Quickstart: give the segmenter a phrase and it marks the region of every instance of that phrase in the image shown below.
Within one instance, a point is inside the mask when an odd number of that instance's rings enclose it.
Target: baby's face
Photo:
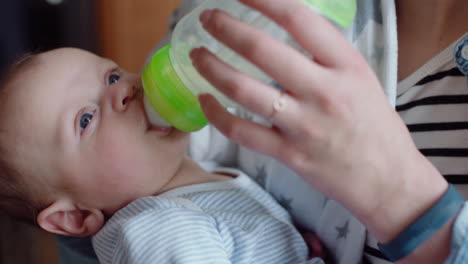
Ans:
[[[56,195],[66,194],[86,206],[112,211],[141,196],[153,195],[157,191],[164,187],[175,173],[183,160],[187,141],[187,134],[174,129],[159,129],[148,124],[142,102],[142,90],[139,76],[126,73],[113,62],[84,51],[75,49],[60,49],[38,55],[38,64],[20,75],[16,82],[13,99],[19,107],[13,114],[13,119],[18,122],[18,134],[23,146],[24,165],[30,171],[40,168],[47,173],[47,179],[40,179],[58,190]]]

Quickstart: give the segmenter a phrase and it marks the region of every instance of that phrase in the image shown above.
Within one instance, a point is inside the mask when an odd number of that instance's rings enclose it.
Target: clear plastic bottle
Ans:
[[[203,29],[199,21],[199,14],[206,9],[220,9],[262,30],[277,39],[297,47],[285,30],[259,12],[248,7],[235,0],[206,0],[177,23],[171,39],[171,43],[157,51],[144,69],[142,75],[143,86],[145,91],[145,108],[152,122],[161,126],[171,125],[183,131],[195,131],[200,129],[208,123],[197,100],[197,95],[201,93],[211,93],[226,107],[237,106],[213,87],[196,71],[192,64],[189,53],[193,48],[203,46],[207,48],[225,62],[242,72],[265,83],[269,83],[273,80],[252,64],[212,37]],[[356,0],[302,0],[307,5],[323,15],[336,24],[342,27],[348,26],[353,20],[356,10]]]

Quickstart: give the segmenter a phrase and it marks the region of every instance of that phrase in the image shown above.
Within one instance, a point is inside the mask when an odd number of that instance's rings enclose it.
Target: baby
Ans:
[[[173,128],[161,128],[149,124],[142,106],[142,89],[139,76],[127,73],[111,61],[79,49],[63,48],[27,57],[16,63],[1,81],[0,96],[0,208],[13,216],[35,223],[48,232],[69,236],[81,237],[93,235],[93,246],[101,263],[323,263],[318,257],[308,261],[307,245],[293,225],[290,216],[276,201],[239,170],[226,168],[205,170],[185,155],[189,135]]]

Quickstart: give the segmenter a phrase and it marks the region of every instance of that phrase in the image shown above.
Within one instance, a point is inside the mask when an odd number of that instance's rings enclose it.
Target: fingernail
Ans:
[[[198,95],[198,100],[202,109],[205,110],[207,109],[207,104],[209,104],[213,97],[211,94],[207,93],[203,93]]]
[[[199,55],[200,51],[201,48],[199,47],[195,48],[194,48],[190,51],[189,55],[192,60],[197,59],[195,58]]]
[[[203,103],[206,102],[208,100],[209,100],[210,95],[207,93],[201,93],[203,94],[199,94],[198,97],[199,102],[201,102],[202,104],[203,107]]]
[[[213,11],[214,10],[208,9],[204,11],[200,14],[200,20],[203,26],[208,20],[209,20],[212,15]]]

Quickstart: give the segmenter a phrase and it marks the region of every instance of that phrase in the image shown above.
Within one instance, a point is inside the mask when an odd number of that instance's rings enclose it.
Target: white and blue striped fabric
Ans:
[[[239,171],[231,169],[222,170],[239,176],[231,180],[199,184],[178,188],[158,196],[144,197],[137,200],[120,210],[109,220],[101,231],[93,237],[93,246],[101,263],[254,263],[258,264],[263,263],[321,263],[321,260],[307,262],[308,249],[300,234],[292,224],[290,216],[275,200],[248,177]]]

